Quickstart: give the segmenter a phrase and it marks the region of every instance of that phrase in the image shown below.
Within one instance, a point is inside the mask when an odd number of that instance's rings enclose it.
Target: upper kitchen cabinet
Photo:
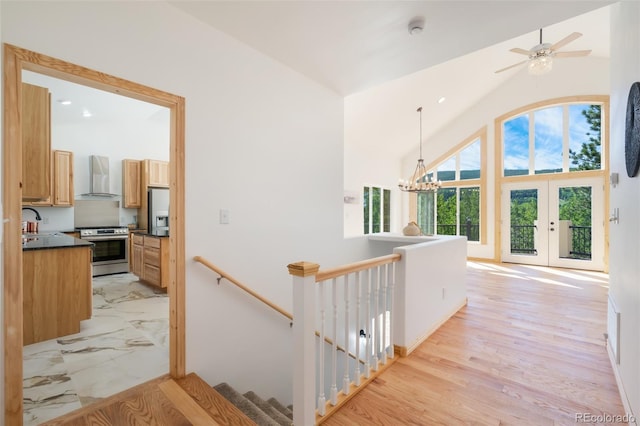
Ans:
[[[70,207],[74,205],[74,189],[73,166],[73,153],[69,151],[55,150],[50,154],[51,160],[50,159],[52,172],[51,179],[51,192],[44,200],[36,201],[24,201],[22,205],[40,206]]]
[[[57,150],[53,152],[53,206],[64,206],[71,207],[74,203],[74,199],[73,156],[73,152]]]
[[[123,208],[140,208],[142,205],[142,183],[141,179],[142,175],[141,168],[141,160],[124,159],[122,163],[122,169],[123,175],[122,179],[123,185]]]
[[[50,128],[50,94],[48,88],[22,83],[22,90],[22,199],[28,201],[47,200],[51,195],[51,151]]]
[[[163,187],[169,187],[169,163],[166,161],[146,159],[144,162],[144,172],[145,176],[146,186]]]

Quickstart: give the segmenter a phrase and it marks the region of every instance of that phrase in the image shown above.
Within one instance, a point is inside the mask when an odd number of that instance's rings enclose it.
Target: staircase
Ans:
[[[236,407],[238,408],[259,426],[291,426],[293,423],[293,413],[291,409],[284,406],[273,397],[266,401],[251,391],[241,394],[226,383],[220,383],[213,388],[223,396]]]
[[[196,426],[231,425],[245,426],[264,425],[292,425],[292,411],[272,398],[265,401],[252,392],[241,394],[224,382],[212,388],[196,374],[192,373],[181,379],[173,379],[167,375],[145,383],[43,424],[49,426],[69,426],[94,424],[119,426],[132,424]]]

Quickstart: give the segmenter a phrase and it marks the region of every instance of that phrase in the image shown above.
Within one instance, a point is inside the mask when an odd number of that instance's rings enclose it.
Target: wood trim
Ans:
[[[263,303],[267,305],[289,319],[289,320],[293,320],[293,315],[276,304],[270,301],[243,284],[239,281],[219,268],[200,256],[195,256],[194,261],[198,262],[220,275],[220,279],[224,278]]]
[[[11,48],[5,45],[3,66],[4,74],[3,100],[4,104],[3,127],[3,226],[3,290],[4,332],[3,336],[4,350],[4,425],[22,425],[23,397],[23,368],[22,349],[23,345],[22,286],[21,207],[22,168],[21,97],[21,60]]]
[[[184,203],[185,181],[185,98],[175,95],[15,46],[4,43],[4,81],[3,100],[4,104],[3,151],[3,211],[4,217],[3,264],[4,330],[5,409],[4,424],[22,425],[22,284],[21,211],[22,149],[20,112],[21,104],[20,91],[21,73],[24,69],[170,108],[171,124],[170,129],[171,219],[172,235],[170,239],[170,315],[170,374],[174,377],[183,377],[185,373],[185,237],[185,208]]]
[[[494,231],[494,253],[493,262],[500,262],[502,249],[501,230],[502,213],[501,208],[502,195],[501,191],[502,183],[526,181],[543,181],[578,178],[595,177],[604,177],[605,202],[603,206],[604,212],[604,218],[608,218],[610,189],[609,180],[609,120],[610,106],[609,95],[577,95],[550,99],[526,105],[501,115],[494,120],[494,221],[496,225]],[[505,120],[520,114],[533,110],[556,105],[572,104],[571,103],[601,103],[601,158],[602,170],[533,175],[503,177],[502,157],[503,145],[502,125]],[[604,271],[609,272],[609,222],[605,219],[604,228]]]
[[[389,255],[378,257],[340,266],[335,268],[319,271],[316,275],[316,282],[326,281],[327,280],[351,273],[357,272],[379,266],[400,261],[402,256],[398,253]]]

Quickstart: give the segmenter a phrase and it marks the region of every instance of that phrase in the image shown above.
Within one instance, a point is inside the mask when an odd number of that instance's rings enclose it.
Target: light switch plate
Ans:
[[[229,210],[225,209],[221,209],[220,212],[220,224],[229,224]]]

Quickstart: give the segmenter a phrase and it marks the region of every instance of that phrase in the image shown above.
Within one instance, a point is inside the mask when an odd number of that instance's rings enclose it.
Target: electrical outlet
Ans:
[[[445,288],[442,288],[442,298],[444,301],[445,297]]]
[[[42,223],[46,225],[47,224],[49,224],[49,218],[47,217],[43,217]]]

